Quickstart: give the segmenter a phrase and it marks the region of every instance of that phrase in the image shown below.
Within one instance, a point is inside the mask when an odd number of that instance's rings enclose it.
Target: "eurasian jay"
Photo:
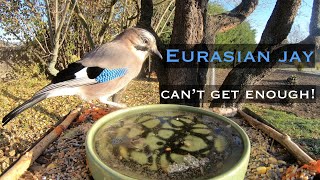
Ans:
[[[162,56],[157,48],[155,37],[151,33],[144,29],[140,28],[128,28],[117,36],[110,42],[96,48],[87,54],[80,60],[71,64],[65,69],[61,71],[53,78],[51,83],[39,91],[35,93],[33,97],[22,104],[13,110],[7,115],[2,120],[3,125],[7,124],[13,118],[28,108],[47,98],[59,96],[72,95],[79,95],[83,100],[89,101],[97,99],[101,102],[113,106],[122,106],[122,105],[114,102],[108,101],[108,98],[122,89],[134,78],[138,75],[147,56],[151,53],[158,55],[162,60]]]

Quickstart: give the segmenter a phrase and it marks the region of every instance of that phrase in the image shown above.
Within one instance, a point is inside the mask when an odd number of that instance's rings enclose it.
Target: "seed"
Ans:
[[[285,165],[286,163],[286,162],[282,160],[278,160],[278,162],[277,160],[278,164],[282,164]]]
[[[276,164],[277,163],[277,159],[273,157],[268,158],[269,162],[269,163],[273,164]]]
[[[257,173],[260,174],[265,174],[267,170],[267,168],[263,166],[257,168]]]

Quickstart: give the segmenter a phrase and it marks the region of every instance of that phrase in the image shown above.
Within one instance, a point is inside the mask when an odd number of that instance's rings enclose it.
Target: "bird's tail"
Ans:
[[[2,122],[3,127],[5,125],[12,119],[25,110],[31,107],[39,102],[43,100],[47,97],[47,94],[45,93],[43,94],[41,94],[33,96],[33,97],[22,104],[13,110],[3,118]]]

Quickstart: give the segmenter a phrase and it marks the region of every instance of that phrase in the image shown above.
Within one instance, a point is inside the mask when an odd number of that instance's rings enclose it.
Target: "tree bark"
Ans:
[[[220,107],[227,106],[225,107],[239,106],[244,100],[244,93],[249,85],[254,85],[261,81],[263,77],[267,76],[268,74],[272,72],[272,67],[276,66],[276,62],[264,63],[247,63],[241,63],[231,70],[219,90],[230,89],[231,86],[235,90],[239,90],[240,92],[236,99],[234,99],[226,103],[221,100],[211,102],[210,107]],[[263,32],[260,42],[256,50],[261,49],[269,48],[269,49],[279,45],[286,39],[290,31],[298,10],[301,4],[301,0],[288,0],[286,1],[278,0],[274,9],[267,23],[266,27]]]
[[[165,47],[163,43],[161,41],[157,34],[154,30],[151,25],[152,21],[153,11],[153,5],[152,1],[148,0],[141,0],[140,3],[140,11],[141,9],[140,15],[139,22],[138,20],[137,27],[139,27],[144,28],[148,30],[153,34],[156,39],[158,49],[161,53],[162,55],[165,51]],[[165,62],[161,60],[156,56],[154,56],[152,57],[156,73],[158,77],[159,82],[167,82],[167,76],[164,76],[165,73],[166,75]]]
[[[320,36],[320,0],[314,0],[313,4],[313,8],[312,13],[310,25],[309,27],[310,35],[316,36]]]
[[[58,54],[60,46],[59,43],[55,43],[54,48],[52,54],[52,58],[49,63],[48,68],[49,73],[54,76],[56,76],[57,75],[59,71],[57,70],[55,66],[57,62],[58,58]]]
[[[172,36],[170,44],[175,45],[180,44],[182,49],[190,50],[196,48],[196,45],[202,43],[204,38],[206,21],[207,0],[189,0],[185,1],[181,0],[176,0],[175,18],[174,19]],[[206,77],[198,77],[204,74],[200,72],[200,65],[195,62],[192,64],[193,68],[174,68],[175,64],[167,64],[166,70],[166,74],[162,74],[159,76],[166,76],[166,82],[160,82],[160,87],[164,85],[172,85],[176,86],[189,85],[201,85],[203,84],[202,80]],[[200,101],[188,102],[179,100],[171,99],[163,100],[162,99],[161,103],[171,103],[186,104],[196,106],[200,105]],[[207,66],[203,68],[206,70]]]
[[[258,4],[258,0],[242,0],[242,1],[239,5],[229,12],[227,13],[220,13],[222,14],[208,16],[207,23],[206,21],[207,25],[208,28],[206,32],[206,43],[209,44],[214,44],[214,38],[217,32],[224,32],[233,28],[242,23],[255,9]]]
[[[316,49],[320,50],[320,0],[314,0],[313,4],[312,13],[309,29],[311,40],[312,38],[312,43],[316,45]]]

